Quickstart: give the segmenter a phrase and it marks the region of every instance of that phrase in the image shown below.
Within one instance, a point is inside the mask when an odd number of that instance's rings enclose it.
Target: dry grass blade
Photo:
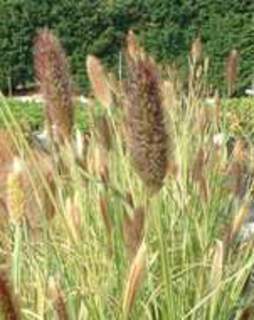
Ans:
[[[236,236],[239,232],[242,226],[249,211],[249,208],[247,204],[243,204],[239,211],[235,216],[228,235],[228,241],[231,242]]]
[[[107,108],[111,106],[112,104],[112,95],[108,82],[108,80],[103,67],[100,60],[97,57],[90,55],[87,56],[86,64],[88,76],[90,81],[96,98],[100,103],[103,106]]]
[[[145,213],[143,208],[139,206],[139,208],[134,209],[133,216],[131,217],[130,218],[127,214],[124,220],[123,232],[124,236],[125,243],[129,258],[130,258],[131,261],[135,256],[142,242],[144,235],[144,231]]]
[[[17,320],[21,319],[20,312],[18,306],[17,301],[15,301],[13,293],[6,276],[2,271],[0,274],[0,297],[1,315],[5,317],[4,319],[13,320]]]
[[[134,58],[129,55],[127,56],[128,66],[128,71],[129,77],[126,89],[126,100],[125,98],[129,150],[135,169],[146,186],[151,192],[156,192],[162,187],[164,178],[167,172],[168,136],[166,131],[165,124],[160,87],[159,75],[155,64],[151,58],[138,56]]]
[[[146,265],[146,248],[145,243],[142,243],[131,265],[124,293],[123,304],[123,310],[124,318],[127,319],[130,315],[139,287],[140,288],[145,269]]]
[[[79,238],[80,238],[81,226],[81,214],[78,200],[78,196],[76,193],[73,198],[70,198],[70,197],[66,199],[65,208],[65,209],[67,216],[67,222],[71,232],[74,239],[78,242]]]
[[[105,115],[99,118],[97,125],[97,133],[98,139],[101,145],[108,151],[111,149],[112,145],[112,128],[110,124],[109,119]]]
[[[108,202],[106,198],[101,196],[99,200],[100,210],[101,216],[107,232],[108,242],[109,242],[109,246],[110,254],[112,251],[112,231],[113,227],[110,215],[109,213]]]
[[[207,201],[209,197],[209,189],[208,180],[206,177],[205,169],[208,161],[208,156],[202,147],[200,147],[197,154],[192,170],[192,179],[197,183],[198,183],[199,190],[205,201]]]
[[[90,138],[90,134],[88,133],[83,134],[78,130],[76,130],[76,136],[75,143],[74,147],[76,160],[79,165],[85,170],[87,169],[87,157],[89,145]]]
[[[49,280],[49,288],[48,286],[49,295],[53,303],[53,304],[56,314],[58,320],[68,320],[69,318],[66,306],[65,298],[63,293],[59,286],[53,277],[52,276]]]
[[[215,287],[216,286],[219,284],[222,278],[223,270],[223,269],[224,249],[222,241],[217,240],[216,242],[216,246],[215,246],[213,259],[211,269],[211,285]]]
[[[63,49],[58,39],[54,36],[52,32],[45,28],[39,32],[35,42],[35,53],[34,57],[36,74],[40,84],[40,88],[46,102],[46,118],[50,135],[52,140],[57,143],[61,143],[66,140],[70,141],[71,137],[74,117],[74,107],[72,99],[72,88],[69,69],[69,65]]]

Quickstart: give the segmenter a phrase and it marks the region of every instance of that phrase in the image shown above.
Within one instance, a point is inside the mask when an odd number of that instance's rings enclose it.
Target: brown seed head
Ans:
[[[112,104],[112,95],[106,74],[100,60],[96,57],[92,55],[88,55],[86,61],[87,73],[92,86],[93,91],[96,98],[100,103],[103,106],[107,108],[111,106]]]
[[[138,56],[134,60],[130,55],[127,56],[129,76],[126,91],[126,111],[128,139],[129,150],[135,169],[146,186],[153,192],[157,191],[161,188],[167,169],[168,137],[166,130],[162,104],[162,99],[160,89],[160,84],[158,72],[155,64],[151,58]]]
[[[34,58],[36,74],[40,84],[40,88],[46,102],[46,118],[50,135],[53,141],[58,143],[66,140],[70,141],[72,131],[74,116],[74,106],[72,100],[72,89],[69,70],[69,65],[62,47],[58,39],[54,36],[52,32],[45,28],[39,32],[35,42],[35,51]]]

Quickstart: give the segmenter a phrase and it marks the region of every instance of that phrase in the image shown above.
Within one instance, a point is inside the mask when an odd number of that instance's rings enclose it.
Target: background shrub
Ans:
[[[240,50],[240,76],[237,87],[240,94],[251,82],[254,72],[254,44],[253,40],[254,24],[254,2],[235,0],[230,2],[217,0],[176,1],[156,0],[93,0],[60,0],[56,1],[46,0],[39,3],[33,0],[0,0],[0,86],[1,90],[7,90],[8,86],[14,88],[19,84],[26,84],[34,81],[32,62],[32,54],[33,40],[38,28],[46,26],[54,30],[61,40],[70,58],[75,83],[83,88],[87,88],[88,84],[84,66],[85,56],[89,54],[95,54],[104,60],[104,63],[117,69],[121,61],[120,49],[128,29],[131,28],[137,31],[147,50],[151,52],[160,61],[174,61],[185,71],[188,62],[187,55],[192,41],[199,32],[205,45],[205,54],[210,57],[210,81],[220,87],[221,91],[225,92],[224,77],[224,62],[230,51],[234,48]]]

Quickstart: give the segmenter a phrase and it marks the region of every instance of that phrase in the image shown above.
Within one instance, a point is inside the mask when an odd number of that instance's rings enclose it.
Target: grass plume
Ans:
[[[100,103],[100,104],[106,108],[110,107],[112,104],[112,95],[106,74],[105,73],[103,66],[100,60],[96,57],[92,55],[88,55],[87,57],[86,64],[87,72],[95,97]]]
[[[161,188],[167,170],[168,136],[166,130],[163,110],[159,76],[157,68],[153,60],[149,57],[144,56],[138,51],[133,57],[133,53],[127,55],[128,69],[128,81],[126,89],[126,116],[127,120],[129,152],[136,170],[146,186],[153,192],[157,191]],[[128,52],[134,49],[128,48]]]
[[[35,40],[35,49],[34,60],[36,75],[40,85],[40,89],[46,101],[46,117],[49,133],[53,141],[57,143],[61,143],[64,141],[70,141],[71,139],[74,117],[74,107],[72,99],[72,87],[69,69],[69,64],[63,49],[57,37],[49,30],[46,28],[41,30]]]

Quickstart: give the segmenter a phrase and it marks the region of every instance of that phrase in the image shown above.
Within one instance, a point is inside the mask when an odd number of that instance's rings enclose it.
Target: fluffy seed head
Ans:
[[[23,216],[25,212],[25,206],[26,198],[25,194],[23,190],[22,175],[23,167],[20,159],[16,158],[15,158],[13,162],[13,169],[9,174],[7,178],[7,205],[11,221],[14,223],[18,223]]]
[[[156,66],[152,59],[141,55],[138,55],[133,58],[131,55],[127,55],[128,71],[129,76],[126,89],[126,97],[125,101],[129,150],[135,169],[146,186],[153,192],[157,191],[161,188],[167,169],[167,160],[168,144],[163,111],[159,77]]]
[[[100,60],[96,57],[92,55],[88,55],[87,57],[86,64],[88,76],[91,83],[94,94],[96,98],[100,103],[103,106],[107,108],[111,106],[112,104],[112,94],[109,85],[108,80],[103,67]]]
[[[52,32],[45,28],[39,32],[35,42],[35,50],[34,59],[36,75],[40,84],[40,88],[46,102],[46,118],[48,123],[50,135],[54,142],[62,142],[66,140],[70,140],[72,130],[74,115],[74,106],[72,100],[72,89],[69,70],[69,65],[63,49],[59,41],[56,36],[54,36]],[[53,135],[52,128],[54,125],[55,131]]]

